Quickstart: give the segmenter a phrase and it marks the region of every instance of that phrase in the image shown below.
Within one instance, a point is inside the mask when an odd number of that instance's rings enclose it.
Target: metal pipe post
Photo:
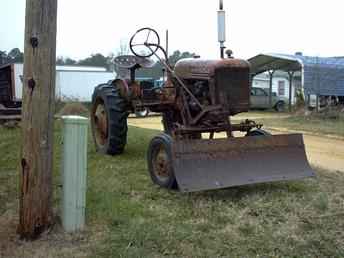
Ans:
[[[288,72],[289,76],[289,105],[288,109],[289,107],[289,112],[293,111],[292,110],[292,93],[293,79],[294,71],[290,72],[290,71]]]
[[[274,70],[270,70],[269,73],[269,107],[272,108],[272,93],[273,79],[273,75],[275,72]]]

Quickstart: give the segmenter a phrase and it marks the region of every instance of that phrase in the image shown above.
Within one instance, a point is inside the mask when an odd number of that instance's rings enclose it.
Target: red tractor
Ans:
[[[96,87],[94,91],[91,115],[93,137],[98,152],[111,155],[121,154],[125,149],[127,134],[127,117],[130,112],[146,108],[152,111],[161,113],[164,132],[152,139],[148,149],[147,159],[150,175],[154,183],[166,188],[177,188],[184,192],[197,191],[264,182],[297,179],[315,175],[307,162],[302,135],[272,135],[261,129],[262,125],[250,120],[246,120],[239,123],[232,123],[230,117],[249,110],[250,96],[250,65],[247,61],[233,58],[229,50],[228,58],[213,60],[194,58],[180,60],[173,68],[169,63],[166,52],[161,45],[158,33],[150,28],[144,28],[137,31],[130,40],[130,49],[134,55],[122,56],[115,58],[115,64],[125,70],[127,75]],[[150,67],[154,64],[149,57],[156,56],[167,72],[167,79],[163,86],[147,89],[135,80],[135,73],[137,69]],[[214,134],[224,132],[226,137],[222,139],[215,139]],[[237,137],[237,132],[241,132],[242,137]],[[163,58],[157,53],[162,53]]]

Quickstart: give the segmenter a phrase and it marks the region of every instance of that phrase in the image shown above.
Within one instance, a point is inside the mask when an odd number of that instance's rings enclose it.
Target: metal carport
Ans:
[[[284,71],[289,74],[289,108],[291,108],[291,92],[293,77],[296,71],[301,71],[301,76],[302,86],[305,96],[313,95],[320,96],[344,96],[344,58],[334,58],[314,57],[299,55],[271,54],[260,54],[254,57],[253,57],[248,60],[251,64],[251,71],[252,77],[261,73],[266,72],[270,73],[270,102],[271,104],[272,86],[272,80],[274,72],[278,70]]]

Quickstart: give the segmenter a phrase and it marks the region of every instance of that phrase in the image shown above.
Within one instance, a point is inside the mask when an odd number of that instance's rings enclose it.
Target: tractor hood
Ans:
[[[232,68],[236,70],[249,70],[250,64],[246,61],[241,59],[227,58],[229,59],[207,60],[195,58],[186,58],[188,59],[183,59],[177,62],[174,69],[176,75],[181,78],[186,79],[209,79],[215,75],[216,70],[225,68],[229,69]]]

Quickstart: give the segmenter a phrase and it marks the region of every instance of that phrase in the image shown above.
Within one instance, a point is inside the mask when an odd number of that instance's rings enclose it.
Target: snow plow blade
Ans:
[[[309,164],[306,155],[302,134],[293,134],[289,135],[258,136],[224,139],[202,140],[178,140],[173,143],[173,167],[175,175],[180,191],[185,192],[190,192],[224,188],[258,183],[301,179],[307,177],[311,177],[315,175]]]

